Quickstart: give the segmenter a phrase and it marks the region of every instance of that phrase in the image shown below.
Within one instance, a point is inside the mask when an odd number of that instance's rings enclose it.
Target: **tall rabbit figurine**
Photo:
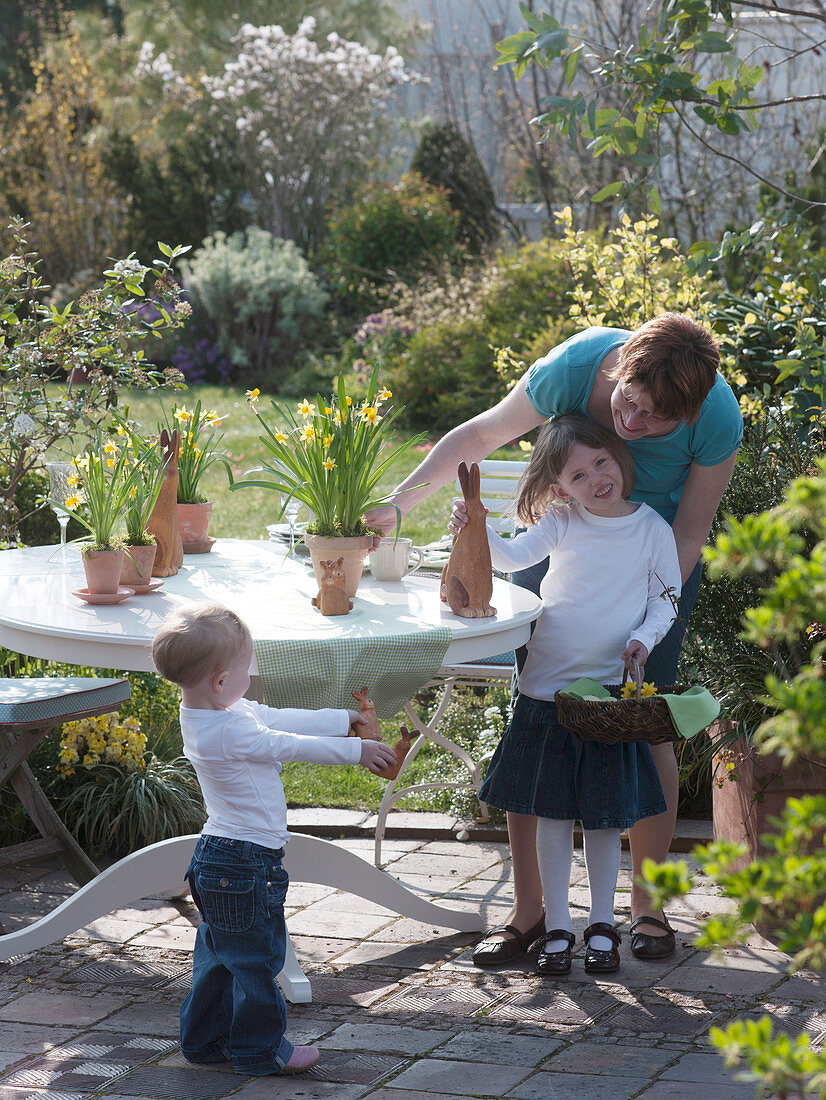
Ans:
[[[414,735],[404,726],[400,726],[400,733],[401,735],[394,748],[396,755],[396,763],[389,765],[382,774],[381,778],[392,780],[397,779],[408,752],[411,747]]]
[[[176,575],[183,561],[183,544],[178,530],[177,511],[177,493],[179,476],[178,461],[180,446],[180,434],[176,428],[171,434],[164,428],[160,436],[160,446],[165,467],[160,491],[147,525],[148,532],[154,535],[158,547],[152,572],[152,576],[165,577]]]
[[[382,736],[373,701],[369,698],[367,686],[363,686],[360,691],[352,690],[352,696],[359,701],[359,708],[362,715],[366,719],[366,723],[351,727],[349,736],[358,736],[364,739],[370,739],[381,740]]]
[[[311,598],[312,605],[318,608],[322,615],[328,616],[345,615],[353,608],[353,603],[347,595],[345,588],[345,580],[343,568],[343,556],[335,561],[323,561],[319,563],[323,571],[319,591],[316,596]]]
[[[485,524],[486,511],[480,497],[480,476],[478,464],[473,463],[469,469],[463,461],[458,468],[458,476],[463,492],[468,518],[466,525],[455,535],[450,557],[442,574],[441,597],[456,615],[469,618],[494,616],[497,610],[489,604],[492,594],[492,566]]]

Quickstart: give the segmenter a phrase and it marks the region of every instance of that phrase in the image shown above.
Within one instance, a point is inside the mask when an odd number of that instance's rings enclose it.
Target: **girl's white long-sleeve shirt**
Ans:
[[[619,656],[633,638],[650,650],[666,634],[675,617],[674,607],[664,592],[669,591],[676,602],[680,592],[681,575],[672,527],[647,505],[641,503],[631,515],[613,518],[596,516],[575,503],[564,508],[553,508],[534,526],[512,539],[501,539],[488,524],[487,530],[493,566],[503,571],[521,570],[550,556],[550,566],[539,591],[545,605],[529,642],[527,659],[519,677],[520,692],[537,699],[553,700],[554,693],[584,675],[605,684],[620,683],[624,666]]]
[[[347,710],[311,710],[277,709],[243,698],[226,710],[179,708],[185,756],[193,763],[202,791],[208,816],[202,834],[250,841],[267,848],[280,849],[289,841],[286,800],[279,774],[283,763],[295,760],[326,764],[358,764],[361,752],[361,737],[348,738],[349,718]]]

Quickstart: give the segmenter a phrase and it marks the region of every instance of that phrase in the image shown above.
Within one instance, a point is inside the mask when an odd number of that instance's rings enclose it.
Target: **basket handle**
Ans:
[[[638,661],[634,658],[633,662],[634,670],[634,681],[636,685],[636,697],[639,702],[641,699],[641,693],[642,677]],[[628,667],[625,665],[623,673],[622,686],[624,686],[628,680],[629,674]]]

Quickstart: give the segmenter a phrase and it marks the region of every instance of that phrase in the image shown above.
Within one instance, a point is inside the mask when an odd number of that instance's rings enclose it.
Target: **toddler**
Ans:
[[[182,688],[180,719],[185,754],[195,768],[208,815],[187,873],[192,895],[202,917],[193,953],[193,983],[180,1012],[181,1051],[193,1063],[231,1062],[236,1073],[255,1076],[303,1072],[321,1057],[315,1046],[294,1046],[286,1037],[286,1004],[274,980],[284,965],[286,942],[284,903],[289,879],[281,860],[289,835],[286,823],[286,801],[279,773],[283,763],[293,760],[329,764],[361,764],[379,775],[395,760],[394,750],[378,741],[347,736],[351,726],[366,721],[357,710],[279,710],[242,698],[250,683],[249,668],[254,650],[249,630],[234,612],[215,603],[183,607],[166,617],[153,642],[152,657],[159,673]]]

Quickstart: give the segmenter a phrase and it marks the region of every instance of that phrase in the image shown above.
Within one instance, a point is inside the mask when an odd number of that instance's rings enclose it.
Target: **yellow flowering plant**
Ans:
[[[391,431],[403,408],[384,407],[393,394],[378,383],[378,366],[372,372],[364,400],[357,404],[346,392],[344,377],[339,375],[330,398],[316,397],[314,403],[304,398],[296,410],[272,400],[275,425],[257,408],[258,390],[248,391],[248,401],[264,432],[259,438],[268,453],[268,460],[254,471],[248,471],[244,481],[231,482],[231,490],[252,486],[273,490],[307,505],[315,517],[306,530],[311,534],[327,536],[356,536],[368,533],[363,516],[369,509],[391,502],[390,495],[381,493],[377,486],[392,464],[411,447],[425,439],[425,432],[393,448],[390,439]],[[248,478],[250,473],[266,473],[269,477]]]
[[[202,503],[207,499],[200,489],[201,479],[215,462],[221,462],[229,473],[230,467],[220,447],[223,435],[218,432],[225,417],[214,411],[203,410],[199,399],[193,409],[178,405],[165,425],[159,425],[159,431],[164,427],[171,433],[174,429],[178,429],[181,439],[178,463],[179,476],[177,498],[178,503]]]
[[[54,505],[62,511],[74,516],[89,533],[84,540],[83,552],[112,549],[121,545],[121,531],[125,514],[131,498],[143,484],[144,468],[148,460],[147,456],[135,456],[128,447],[110,439],[105,442],[99,429],[94,442],[87,447],[82,455],[71,460],[72,470],[68,480],[72,493],[63,501],[53,501]]]
[[[126,771],[133,771],[143,767],[147,739],[141,728],[139,720],[133,717],[121,719],[116,712],[69,722],[63,725],[58,753],[57,773],[65,777],[71,777],[79,767],[92,768],[102,763],[115,765]]]

